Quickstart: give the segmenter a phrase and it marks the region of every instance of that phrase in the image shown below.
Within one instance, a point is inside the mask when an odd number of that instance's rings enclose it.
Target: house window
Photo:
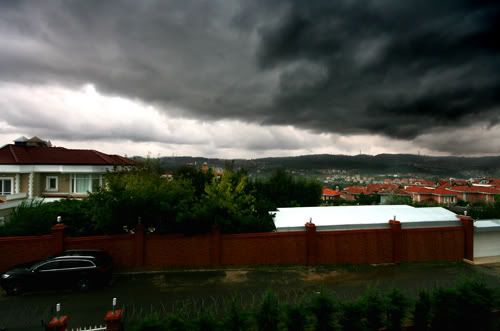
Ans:
[[[102,175],[92,174],[74,174],[71,179],[71,193],[77,193],[84,194],[84,193],[97,191],[102,185]]]
[[[56,176],[47,176],[46,179],[46,191],[58,191],[58,177]]]
[[[13,194],[12,189],[13,191],[13,179],[11,178],[0,178],[0,195],[8,195]]]

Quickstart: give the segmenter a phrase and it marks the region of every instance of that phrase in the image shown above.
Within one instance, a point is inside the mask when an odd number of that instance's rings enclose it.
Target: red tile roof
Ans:
[[[438,195],[442,196],[444,195],[451,196],[455,195],[455,192],[453,192],[443,187],[433,188],[417,186],[408,186],[403,190],[409,193],[425,194],[434,195]]]
[[[433,194],[431,193],[435,190],[433,188],[429,188],[420,186],[408,186],[403,190],[409,193],[428,194]]]
[[[351,186],[343,189],[343,193],[344,192],[351,194],[367,194],[367,190],[366,187],[360,186]]]
[[[500,187],[500,178],[491,178],[490,181],[490,185],[492,185],[496,187]]]
[[[434,195],[444,195],[453,196],[456,194],[447,189],[442,187],[437,187],[439,188],[434,189],[432,193]]]
[[[399,188],[400,187],[396,184],[368,184],[366,188],[367,193],[370,194],[376,193],[380,192],[393,191]]]
[[[451,190],[451,191],[463,193],[463,192],[468,193],[489,194],[500,194],[500,188],[489,187],[479,186],[455,186],[449,189]]]
[[[327,188],[323,188],[322,195],[325,196],[339,196],[340,194],[340,192],[332,189]]]
[[[116,155],[111,155],[92,150],[68,149],[60,147],[46,147],[36,146],[38,147],[22,146],[10,144],[0,148],[0,164],[11,165],[26,165],[30,164],[47,165],[135,165],[135,161]]]

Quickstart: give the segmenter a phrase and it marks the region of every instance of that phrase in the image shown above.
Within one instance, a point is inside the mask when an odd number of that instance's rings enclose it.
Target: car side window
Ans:
[[[39,266],[37,269],[39,271],[50,271],[59,269],[60,264],[59,261],[51,261]]]
[[[61,261],[61,268],[64,269],[87,268],[93,266],[93,265],[90,261],[76,260],[70,260],[68,261]]]

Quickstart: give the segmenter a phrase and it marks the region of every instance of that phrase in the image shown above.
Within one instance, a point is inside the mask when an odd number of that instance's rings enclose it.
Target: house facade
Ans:
[[[338,189],[334,190],[326,187],[323,187],[322,192],[322,199],[323,203],[327,203],[327,202],[336,200],[340,198],[341,194],[341,193]]]
[[[136,162],[117,155],[111,155],[92,150],[68,149],[60,147],[52,147],[50,143],[35,137],[28,139],[21,137],[12,144],[5,145],[0,150],[0,210],[14,207],[25,199],[43,198],[49,201],[54,199],[67,198],[82,198],[87,196],[89,192],[93,192],[103,185],[103,175],[107,172],[119,167],[133,166]]]
[[[464,201],[468,203],[475,203],[479,202],[488,203],[495,203],[496,199],[496,196],[500,195],[500,189],[495,187],[479,186],[454,186],[449,188],[450,191],[456,194],[456,199]]]

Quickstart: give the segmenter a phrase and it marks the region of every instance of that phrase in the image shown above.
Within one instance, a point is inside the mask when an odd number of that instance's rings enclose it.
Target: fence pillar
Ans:
[[[402,229],[400,221],[398,221],[394,219],[389,221],[389,227],[390,225],[393,247],[393,263],[399,263],[401,262],[402,252]]]
[[[120,309],[112,311],[108,311],[105,316],[104,319],[106,326],[106,330],[109,331],[120,331],[124,330],[123,325],[123,310]]]
[[[62,223],[56,223],[51,229],[51,233],[54,238],[55,248],[56,251],[55,254],[58,254],[64,251],[64,233],[66,226]]]
[[[136,225],[135,230],[135,265],[136,267],[140,267],[144,265],[144,253],[145,237],[145,233],[144,224],[140,223]]]
[[[220,229],[217,225],[212,226],[212,231],[210,237],[210,262],[212,266],[217,266],[221,265],[222,244],[222,240],[221,236]]]
[[[58,317],[53,317],[48,323],[45,328],[48,331],[65,331],[67,330],[69,317],[65,315]]]
[[[473,261],[474,257],[473,247],[474,243],[474,228],[473,224],[474,220],[469,216],[462,215],[458,215],[458,217],[462,223],[464,232],[464,259],[471,261]]]
[[[306,264],[309,265],[313,265],[317,264],[317,253],[316,231],[316,226],[313,222],[309,222],[305,224],[306,236]]]

